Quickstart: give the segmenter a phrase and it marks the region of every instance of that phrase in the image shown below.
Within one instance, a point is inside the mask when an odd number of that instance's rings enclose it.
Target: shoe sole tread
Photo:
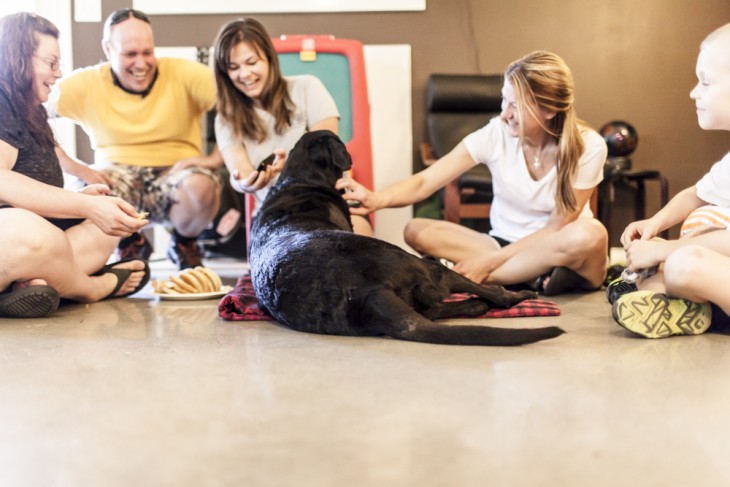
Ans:
[[[613,303],[612,310],[613,317],[620,325],[631,332],[647,338],[664,338],[676,335],[695,335],[703,333],[709,328],[711,321],[711,306],[707,303],[695,303],[687,300],[675,298],[668,298],[664,295],[647,291],[637,291],[622,296]]]

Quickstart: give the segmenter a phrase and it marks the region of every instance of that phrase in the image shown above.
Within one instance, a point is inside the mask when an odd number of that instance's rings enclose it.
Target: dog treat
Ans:
[[[147,218],[149,214],[149,212],[143,211],[141,212],[139,212],[139,217],[138,215],[137,220],[142,220]]]
[[[652,276],[657,272],[658,268],[656,266],[646,269],[642,269],[637,272],[631,271],[628,269],[624,270],[621,275],[622,279],[628,283],[632,284],[641,279],[645,279]]]
[[[166,280],[153,280],[152,285],[154,292],[158,294],[188,294],[214,292],[221,290],[222,286],[222,281],[216,272],[210,269],[200,266],[193,269],[186,269],[176,274],[172,275]]]

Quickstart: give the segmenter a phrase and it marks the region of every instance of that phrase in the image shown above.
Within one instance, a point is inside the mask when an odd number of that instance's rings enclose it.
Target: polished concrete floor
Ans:
[[[414,486],[730,486],[730,336],[715,333],[653,341],[631,337],[613,322],[602,292],[558,297],[561,317],[493,320],[492,325],[508,327],[558,325],[569,332],[556,339],[519,348],[437,346],[377,338],[344,338],[297,333],[268,322],[228,323],[217,319],[217,301],[161,302],[145,291],[136,297],[61,308],[51,319],[0,321],[0,486],[288,486],[305,487]],[[243,271],[240,263],[215,262],[214,267],[231,281]],[[157,277],[165,277],[166,268],[157,266]]]

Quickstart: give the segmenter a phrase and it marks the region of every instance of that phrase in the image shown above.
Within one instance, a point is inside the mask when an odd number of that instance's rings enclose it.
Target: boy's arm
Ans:
[[[663,240],[659,239],[647,241],[638,240],[631,243],[626,251],[627,267],[631,270],[637,272],[642,269],[647,269],[663,263],[671,253],[680,248],[689,245],[701,246],[730,257],[730,233],[725,228],[691,237],[674,240]]]
[[[661,232],[671,227],[684,221],[694,209],[709,204],[698,197],[694,185],[682,191],[672,198],[666,206],[658,211],[654,216],[648,219],[642,220],[629,224],[621,236],[621,241],[625,249],[634,239],[648,240],[653,238]]]

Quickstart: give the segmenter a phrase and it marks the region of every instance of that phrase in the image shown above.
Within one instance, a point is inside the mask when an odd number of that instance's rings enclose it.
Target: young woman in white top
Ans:
[[[343,179],[338,182],[338,187],[346,190],[345,199],[359,201],[361,206],[350,211],[363,215],[382,208],[405,206],[424,199],[476,164],[486,164],[492,173],[494,197],[490,214],[491,232],[487,235],[453,223],[438,220],[414,219],[405,229],[405,241],[419,252],[455,262],[455,270],[477,282],[508,285],[529,282],[546,295],[599,288],[604,279],[607,263],[607,231],[592,215],[587,201],[602,178],[607,149],[602,138],[578,119],[575,112],[572,73],[562,59],[553,53],[536,51],[510,64],[504,74],[502,113],[481,129],[469,135],[449,153],[428,168],[379,192],[371,192],[354,181]]]
[[[326,129],[338,134],[339,113],[334,101],[321,81],[313,76],[300,76],[284,77],[281,72],[276,51],[267,32],[261,23],[250,17],[226,23],[218,34],[215,45],[215,73],[218,90],[217,115],[215,123],[216,142],[231,176],[231,184],[236,191],[254,194],[258,208],[284,165],[287,153],[305,132]],[[372,229],[367,218],[353,217],[353,227],[358,234],[372,235]],[[272,153],[276,154],[275,162],[258,172],[258,165]]]

